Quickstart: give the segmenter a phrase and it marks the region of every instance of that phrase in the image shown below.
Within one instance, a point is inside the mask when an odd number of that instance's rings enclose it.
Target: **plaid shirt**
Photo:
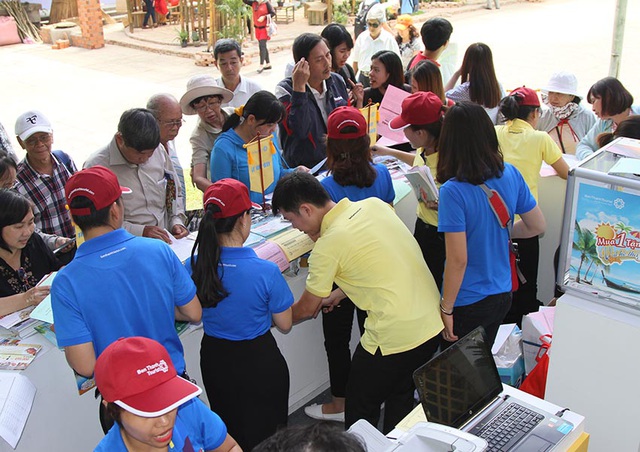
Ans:
[[[75,237],[75,232],[70,214],[66,208],[66,201],[64,187],[71,175],[68,169],[51,153],[53,168],[53,176],[38,173],[29,164],[26,157],[18,164],[16,190],[34,203],[35,226],[45,233],[66,237]],[[76,171],[75,164],[71,161],[72,170]]]

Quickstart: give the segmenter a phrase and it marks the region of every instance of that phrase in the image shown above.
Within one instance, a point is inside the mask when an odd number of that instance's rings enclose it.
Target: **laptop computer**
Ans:
[[[414,372],[413,377],[419,396],[428,421],[450,426],[483,438],[488,442],[490,451],[518,451],[523,452],[552,450],[574,427],[571,423],[513,397],[501,394],[504,390],[483,328],[479,327],[433,358]]]

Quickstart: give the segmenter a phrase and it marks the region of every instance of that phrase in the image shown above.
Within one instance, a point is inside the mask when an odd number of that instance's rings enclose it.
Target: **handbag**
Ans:
[[[536,359],[537,363],[536,365],[522,383],[519,389],[530,394],[542,399],[544,399],[545,393],[549,362],[549,350],[551,343],[551,335],[547,334],[540,337],[541,345],[535,359]]]
[[[267,33],[269,37],[274,36],[277,34],[277,26],[275,22],[269,14],[267,17]]]
[[[497,191],[489,188],[485,183],[479,185],[486,195],[488,199],[491,208],[496,217],[501,228],[506,228],[508,232],[508,237],[510,261],[511,272],[512,292],[517,291],[520,283],[525,284],[526,280],[518,265],[519,261],[519,256],[517,246],[512,239],[511,234],[513,223],[505,201]]]

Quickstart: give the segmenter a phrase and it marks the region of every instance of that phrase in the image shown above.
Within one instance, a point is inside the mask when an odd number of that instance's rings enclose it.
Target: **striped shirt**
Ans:
[[[56,156],[51,154],[53,166],[53,175],[42,174],[33,169],[25,157],[18,165],[16,190],[34,203],[34,219],[36,227],[46,233],[66,237],[75,237],[75,232],[70,214],[66,207],[66,201],[64,187],[71,174],[64,164],[58,160]],[[77,171],[75,165],[71,159],[70,164],[73,170]]]

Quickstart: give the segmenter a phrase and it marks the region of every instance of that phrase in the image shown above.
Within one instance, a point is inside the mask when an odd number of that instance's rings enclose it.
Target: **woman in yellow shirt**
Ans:
[[[540,102],[536,92],[530,88],[522,87],[514,90],[500,102],[500,112],[508,122],[504,125],[496,126],[498,140],[505,162],[512,164],[519,170],[535,199],[538,200],[538,182],[540,169],[543,161],[552,166],[561,178],[567,179],[569,167],[562,157],[562,152],[550,136],[542,131],[535,130],[541,114]],[[540,303],[537,299],[537,285],[539,250],[538,236],[530,238],[513,240],[517,244],[520,257],[520,268],[526,279],[526,283],[521,283],[518,291],[513,294],[513,301],[511,309],[505,318],[503,323],[516,323],[521,324],[522,316],[538,310]]]
[[[410,165],[417,166],[427,165],[435,180],[438,159],[437,145],[442,125],[442,121],[446,108],[439,97],[431,92],[417,92],[407,97],[402,103],[401,114],[390,122],[390,127],[394,129],[404,129],[405,135],[416,152],[410,153],[377,145],[371,147],[375,154],[392,156]],[[420,201],[418,205],[414,236],[419,244],[426,262],[440,291],[442,287],[445,256],[445,250],[443,234],[438,233],[438,202],[426,203]]]

